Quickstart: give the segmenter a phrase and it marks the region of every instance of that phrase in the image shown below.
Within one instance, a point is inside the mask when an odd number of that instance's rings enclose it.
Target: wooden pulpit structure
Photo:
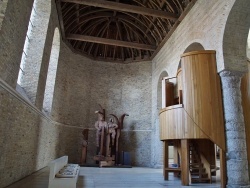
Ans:
[[[160,112],[160,139],[164,144],[164,170],[163,168],[164,177],[167,181],[169,172],[173,172],[181,174],[182,185],[189,185],[190,182],[206,182],[211,183],[211,176],[215,174],[213,170],[215,166],[215,146],[219,147],[221,152],[220,156],[221,162],[221,177],[222,185],[225,184],[225,138],[223,117],[222,102],[220,79],[216,69],[216,60],[215,51],[206,50],[202,51],[197,51],[186,53],[181,56],[181,69],[179,69],[175,78],[163,78],[163,87],[165,95],[164,107]],[[179,165],[175,168],[170,167],[168,160],[168,145],[174,146],[174,162]],[[192,174],[196,174],[197,178],[193,178]]]

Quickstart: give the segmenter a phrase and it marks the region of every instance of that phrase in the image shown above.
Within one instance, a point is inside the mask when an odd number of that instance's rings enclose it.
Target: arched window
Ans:
[[[157,93],[157,110],[159,111],[160,109],[165,108],[165,104],[164,106],[163,104],[165,100],[165,93],[163,88],[165,85],[163,87],[163,79],[168,76],[167,72],[163,71],[165,72],[162,72],[158,80]]]
[[[38,84],[40,71],[43,57],[45,41],[47,33],[48,25],[51,12],[51,0],[35,0],[34,2],[27,33],[21,62],[18,78],[17,85],[17,91],[21,92],[21,94],[26,95],[29,99],[34,105],[36,103]]]
[[[44,95],[43,108],[45,112],[49,115],[51,111],[53,99],[54,89],[55,82],[57,69],[58,61],[60,46],[60,34],[58,28],[56,28],[54,32],[54,34],[51,52],[48,70],[46,82],[46,86]]]
[[[25,71],[24,73],[25,65],[26,61],[28,57],[27,55],[29,50],[28,49],[30,43],[31,35],[31,31],[34,26],[33,24],[35,15],[35,9],[34,4],[33,6],[30,19],[28,27],[28,32],[27,30],[25,42],[22,55],[20,67],[17,83],[18,83],[21,87],[23,82],[24,84],[24,79]]]

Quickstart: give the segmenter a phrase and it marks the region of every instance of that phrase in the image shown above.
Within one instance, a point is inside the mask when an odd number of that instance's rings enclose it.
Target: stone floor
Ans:
[[[166,187],[175,188],[186,187],[181,185],[180,178],[174,177],[172,173],[169,174],[169,180],[164,182],[163,176],[162,169],[145,168],[136,167],[130,168],[109,168],[87,167],[81,167],[77,187],[78,188],[127,188],[131,187],[138,188],[161,188]],[[9,188],[47,188],[48,186],[49,169],[47,167],[7,187]],[[188,187],[190,188],[197,187],[201,187],[220,188],[220,179],[219,175],[214,178],[212,184],[193,184]],[[216,172],[219,174],[219,171]]]

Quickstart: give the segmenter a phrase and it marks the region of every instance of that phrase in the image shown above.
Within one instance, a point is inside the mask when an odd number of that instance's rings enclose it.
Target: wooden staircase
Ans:
[[[206,160],[204,157],[198,150],[194,143],[190,143],[189,149],[190,153],[190,162],[189,166],[190,172],[190,183],[212,183],[211,173],[211,169],[210,165]]]

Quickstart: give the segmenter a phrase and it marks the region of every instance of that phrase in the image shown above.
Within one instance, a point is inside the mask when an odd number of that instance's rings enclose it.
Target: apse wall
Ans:
[[[130,115],[124,119],[124,129],[122,130],[120,146],[121,151],[127,151],[131,153],[132,165],[141,166],[150,166],[150,149],[151,137],[151,62],[141,62],[126,64],[94,61],[79,55],[73,54],[69,48],[63,43],[60,52],[60,56],[57,73],[54,98],[54,102],[52,106],[52,118],[56,121],[72,127],[77,127],[79,131],[78,134],[68,135],[68,138],[62,138],[69,148],[77,144],[79,144],[72,139],[78,137],[80,142],[81,132],[84,128],[89,128],[88,163],[94,163],[93,158],[96,152],[95,141],[95,133],[94,124],[97,119],[96,110],[100,110],[98,103],[106,110],[106,120],[107,122],[110,114],[114,114],[120,117],[124,112]],[[75,152],[74,156],[77,156]]]

